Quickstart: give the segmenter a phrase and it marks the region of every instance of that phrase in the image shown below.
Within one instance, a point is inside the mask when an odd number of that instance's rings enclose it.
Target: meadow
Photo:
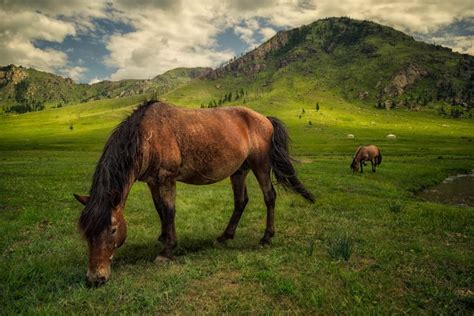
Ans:
[[[472,120],[444,118],[431,111],[382,110],[357,102],[347,102],[330,89],[316,90],[303,79],[294,78],[292,82],[278,81],[268,90],[254,93],[249,85],[245,105],[267,115],[277,116],[287,124],[293,140],[292,153],[301,162],[296,165],[301,180],[318,197],[315,205],[309,204],[300,197],[279,189],[276,210],[276,234],[271,247],[262,248],[257,244],[264,230],[265,207],[261,193],[253,176],[247,177],[250,199],[234,239],[225,246],[216,246],[213,241],[224,230],[232,211],[232,193],[229,180],[209,186],[178,185],[177,202],[177,225],[178,245],[175,262],[165,265],[154,265],[153,260],[162,247],[156,240],[161,226],[146,185],[136,182],[127,202],[125,216],[128,223],[128,238],[115,257],[110,281],[103,287],[91,289],[86,286],[87,248],[77,229],[77,221],[81,207],[71,193],[86,194],[104,143],[114,126],[142,100],[143,96],[96,101],[33,113],[0,116],[0,313],[84,314],[97,313],[258,313],[377,314],[400,313],[472,314],[474,306],[473,282],[474,260],[474,209],[419,200],[414,193],[440,182],[447,176],[474,170],[474,125]],[[216,87],[213,83],[197,81],[167,94],[161,98],[181,106],[196,107],[228,91],[233,86]],[[361,144],[373,143],[380,147],[384,158],[376,173],[353,174],[349,167],[355,149]],[[385,138],[390,132],[398,135],[395,140]],[[242,99],[225,105],[242,104]],[[348,133],[355,134],[355,139],[346,138]],[[293,91],[282,87],[297,86]]]

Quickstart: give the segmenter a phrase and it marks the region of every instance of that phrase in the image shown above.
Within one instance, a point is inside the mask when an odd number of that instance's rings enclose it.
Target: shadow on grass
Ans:
[[[250,240],[242,240],[236,241],[230,240],[224,244],[218,244],[215,242],[216,238],[209,237],[201,238],[183,238],[178,241],[178,245],[173,254],[178,258],[192,254],[201,253],[211,250],[226,252],[227,251],[255,251],[263,248],[257,242],[253,242]],[[145,242],[125,243],[123,247],[119,249],[116,257],[114,260],[114,265],[119,266],[142,263],[140,262],[152,262],[163,248],[162,243],[156,240],[151,239]]]

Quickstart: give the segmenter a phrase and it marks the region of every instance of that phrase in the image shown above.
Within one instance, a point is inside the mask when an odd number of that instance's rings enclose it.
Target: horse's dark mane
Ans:
[[[354,164],[355,161],[358,155],[358,154],[363,147],[362,145],[360,146],[359,146],[355,154],[351,165]]]
[[[106,143],[102,154],[97,164],[93,177],[92,185],[90,191],[90,199],[82,213],[79,220],[79,225],[86,238],[90,240],[97,236],[105,229],[111,225],[111,219],[112,211],[115,206],[116,200],[123,201],[124,197],[124,190],[129,183],[132,177],[138,173],[141,165],[140,138],[140,123],[148,107],[157,101],[147,101],[142,104],[129,116],[125,119],[116,127]]]

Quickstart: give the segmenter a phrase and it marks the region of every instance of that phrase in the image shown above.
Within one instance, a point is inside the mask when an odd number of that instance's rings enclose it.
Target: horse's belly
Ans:
[[[203,185],[212,184],[223,180],[229,176],[220,177],[216,177],[213,175],[203,175],[193,174],[191,175],[187,175],[183,177],[179,177],[177,181],[182,182],[188,184],[199,185]]]
[[[243,156],[238,159],[214,159],[205,164],[199,163],[200,162],[182,166],[177,181],[183,182],[189,184],[203,185],[218,182],[230,176],[237,171],[247,158]]]

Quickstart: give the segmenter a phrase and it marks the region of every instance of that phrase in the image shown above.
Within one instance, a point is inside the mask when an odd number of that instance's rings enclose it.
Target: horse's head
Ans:
[[[353,172],[358,172],[359,170],[359,162],[354,158],[352,162],[351,163],[350,168],[351,168]]]
[[[127,234],[127,229],[125,220],[123,214],[123,205],[120,203],[114,203],[115,206],[112,211],[110,225],[106,227],[94,236],[86,236],[89,248],[89,259],[87,275],[87,281],[89,285],[96,286],[102,285],[109,279],[111,270],[110,268],[113,257],[117,248],[119,248],[125,241]],[[86,196],[82,196],[74,195],[77,200],[86,206],[90,199]]]

